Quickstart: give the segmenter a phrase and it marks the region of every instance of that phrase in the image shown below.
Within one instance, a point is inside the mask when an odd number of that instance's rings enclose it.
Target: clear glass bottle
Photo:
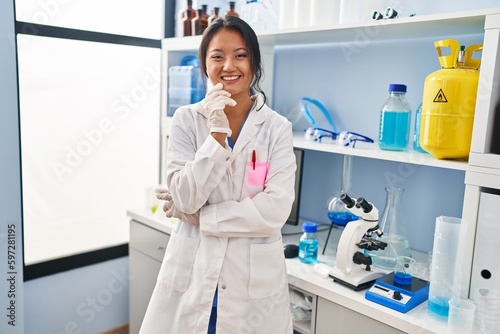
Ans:
[[[352,194],[350,193],[351,183],[351,173],[352,155],[343,155],[343,161],[341,179],[341,186],[339,191],[329,200],[328,207],[328,216],[331,222],[336,225],[341,226],[345,226],[348,222],[353,221],[358,219],[358,217],[352,213],[346,208],[344,203],[339,198],[342,193],[347,193],[350,197]]]
[[[423,153],[427,153],[420,145],[420,127],[421,121],[422,103],[420,103],[420,104],[416,110],[415,115],[415,123],[414,130],[413,143],[413,147],[414,151],[420,152]]]
[[[386,188],[386,205],[382,214],[379,220],[379,226],[383,234],[380,238],[375,233],[373,238],[387,243],[387,247],[383,250],[371,251],[365,252],[372,257],[373,266],[385,270],[394,270],[396,266],[398,256],[404,256],[411,257],[411,251],[407,235],[404,218],[401,209],[401,200],[404,189],[400,188]]]
[[[379,142],[380,149],[388,150],[405,151],[409,142],[410,124],[411,118],[411,107],[406,99],[407,86],[402,84],[389,84],[389,90],[390,94],[383,106],[380,113]]]
[[[300,239],[299,246],[299,253],[298,255],[301,262],[308,264],[313,264],[317,262],[318,250],[318,240],[316,235],[317,229],[317,224],[312,222],[304,222],[302,228],[303,234]]]
[[[232,16],[239,17],[239,15],[235,10],[235,1],[230,1],[229,4],[229,9],[228,11],[224,13],[224,17],[228,16]]]
[[[208,19],[208,23],[209,25],[214,21],[220,17],[219,14],[220,8],[218,7],[214,7],[213,10],[212,14]]]

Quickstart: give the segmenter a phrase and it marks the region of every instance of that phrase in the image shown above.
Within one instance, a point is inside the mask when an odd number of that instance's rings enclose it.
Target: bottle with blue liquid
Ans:
[[[421,119],[422,107],[422,103],[421,102],[419,106],[416,110],[415,115],[414,138],[413,136],[413,147],[414,151],[423,153],[427,153],[420,145],[420,131]]]
[[[406,98],[407,86],[403,84],[389,84],[389,90],[390,94],[383,106],[380,113],[379,142],[379,147],[384,150],[404,151],[407,148],[409,141],[411,114],[412,110]]]
[[[317,229],[317,224],[312,222],[304,222],[302,228],[303,234],[300,239],[299,246],[299,251],[298,255],[301,262],[308,264],[313,264],[317,262],[318,250],[318,240],[316,235]]]

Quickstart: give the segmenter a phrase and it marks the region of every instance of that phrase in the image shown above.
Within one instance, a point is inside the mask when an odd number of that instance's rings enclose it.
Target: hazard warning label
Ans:
[[[433,101],[438,103],[443,102],[443,103],[448,102],[446,97],[442,89],[439,89],[439,90]]]

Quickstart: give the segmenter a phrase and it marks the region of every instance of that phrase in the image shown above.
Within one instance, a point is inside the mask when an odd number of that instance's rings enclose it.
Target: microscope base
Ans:
[[[333,267],[329,274],[333,281],[348,287],[356,291],[358,291],[366,289],[373,285],[376,280],[384,275],[384,273],[375,271],[367,271],[360,267],[358,270],[347,274],[341,271],[337,267]]]

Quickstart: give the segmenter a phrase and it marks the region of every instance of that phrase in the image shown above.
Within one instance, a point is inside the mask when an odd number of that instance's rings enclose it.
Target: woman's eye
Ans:
[[[240,59],[248,57],[247,56],[247,54],[240,54],[235,57],[239,59]]]
[[[218,55],[213,55],[212,54],[211,59],[217,59],[215,60],[222,59],[222,56]]]

